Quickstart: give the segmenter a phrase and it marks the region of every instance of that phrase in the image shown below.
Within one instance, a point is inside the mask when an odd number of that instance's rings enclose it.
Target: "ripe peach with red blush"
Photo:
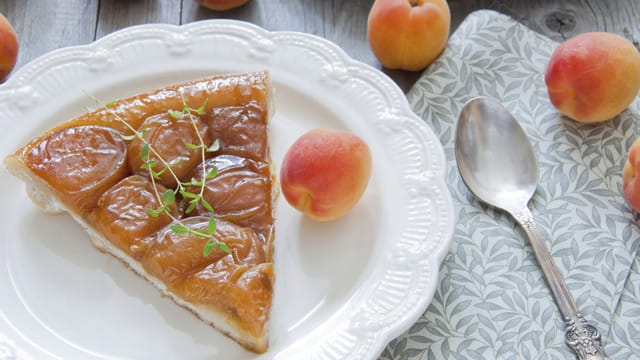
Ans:
[[[282,193],[290,205],[306,214],[313,219],[320,221],[328,221],[336,219],[348,213],[360,199],[365,191],[370,178],[372,163],[371,153],[369,147],[365,141],[353,133],[329,129],[314,129],[304,134],[293,143],[285,155],[280,172],[280,182]]]
[[[4,80],[10,73],[13,69],[16,63],[18,54],[18,41],[17,36],[12,26],[5,16],[0,13],[0,82]]]
[[[579,122],[590,123],[604,121],[616,116],[624,110],[633,100],[640,89],[640,54],[633,44],[625,38],[618,35],[604,32],[592,32],[578,35],[562,43],[553,53],[548,63],[545,75],[545,79],[549,97],[553,105],[563,114]]]

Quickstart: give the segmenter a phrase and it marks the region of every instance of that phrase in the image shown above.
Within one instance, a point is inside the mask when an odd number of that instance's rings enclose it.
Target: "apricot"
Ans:
[[[640,212],[640,138],[634,141],[629,151],[627,160],[625,163],[623,170],[623,193],[625,198],[629,204],[635,211]]]
[[[214,108],[202,118],[206,119],[211,137],[219,141],[221,149],[227,154],[234,155],[258,161],[268,158],[268,150],[267,137],[263,135],[267,132],[267,121],[268,117],[265,110],[267,108],[266,104],[260,104],[255,101],[251,101],[241,106],[227,106]]]
[[[135,259],[140,259],[152,240],[151,236],[170,223],[172,219],[164,213],[153,217],[148,210],[159,208],[161,204],[157,198],[156,191],[162,195],[167,189],[160,184],[153,185],[148,178],[138,175],[133,175],[123,179],[101,195],[96,206],[89,212],[87,217],[88,221],[112,243]],[[176,203],[167,205],[169,210],[175,218],[180,216]]]
[[[264,245],[255,232],[248,228],[243,227],[221,220],[216,220],[215,238],[224,243],[232,250],[232,254],[228,254],[216,248],[207,257],[203,256],[203,248],[210,239],[190,233],[178,234],[169,226],[159,231],[150,244],[141,261],[144,268],[153,276],[167,283],[171,283],[202,269],[208,265],[222,262],[216,275],[223,280],[228,279],[232,274],[222,270],[229,265],[237,265],[240,261],[247,264],[254,263],[261,263],[265,261]],[[194,230],[203,231],[208,227],[209,218],[197,216],[188,218],[183,220],[183,225]]]
[[[200,5],[215,11],[224,11],[239,7],[249,1],[247,0],[197,0]]]
[[[622,112],[633,100],[640,89],[640,53],[630,41],[618,35],[602,32],[592,32],[578,35],[564,42],[555,49],[548,63],[545,75],[545,81],[551,102],[561,113],[579,122],[590,123],[608,120]]]
[[[125,177],[127,173],[127,146],[118,131],[108,127],[89,125],[82,125],[58,130],[45,137],[26,154],[25,161],[31,170],[53,188],[65,194],[69,200],[68,207],[80,214],[84,214],[96,205],[101,194]]]
[[[17,36],[12,26],[5,16],[0,13],[0,82],[4,81],[15,66],[18,54],[18,41]]]
[[[449,7],[445,0],[375,0],[368,17],[368,37],[370,46],[374,54],[383,66],[390,69],[399,69],[413,71],[421,70],[433,62],[445,47],[448,40],[451,19]]]
[[[304,134],[291,145],[284,157],[280,173],[280,181],[282,193],[289,204],[307,215],[311,218],[320,221],[328,221],[336,219],[344,215],[352,209],[362,196],[369,181],[372,163],[370,150],[366,142],[356,135],[351,133],[329,129],[315,129]]]
[[[201,182],[210,169],[217,169],[216,176],[204,180],[203,198],[209,203],[214,210],[216,218],[232,222],[238,225],[251,228],[259,234],[267,237],[273,221],[270,197],[271,193],[271,180],[269,170],[269,164],[231,155],[221,155],[208,159],[193,169],[189,178]],[[198,205],[191,212],[187,212],[187,216],[198,215],[212,215],[204,206]],[[193,193],[200,193],[200,186],[186,186],[187,191]],[[188,203],[185,208],[185,213],[192,204]],[[207,171],[202,171],[205,166]]]
[[[212,141],[209,136],[208,128],[205,122],[197,115],[183,116],[177,119],[172,118],[167,112],[147,117],[140,126],[139,131],[144,131],[144,141],[139,138],[134,138],[128,145],[128,162],[130,170],[134,173],[144,176],[150,176],[148,168],[142,165],[146,162],[142,155],[146,140],[155,153],[149,151],[148,159],[154,162],[153,171],[160,172],[159,182],[168,188],[174,188],[178,185],[172,173],[181,181],[188,181],[187,176],[193,167],[197,166],[202,160],[201,150],[188,145],[200,146],[200,137],[206,145],[210,145]],[[156,153],[168,164],[171,172],[162,170],[167,168],[160,160]],[[194,129],[197,128],[200,135]]]

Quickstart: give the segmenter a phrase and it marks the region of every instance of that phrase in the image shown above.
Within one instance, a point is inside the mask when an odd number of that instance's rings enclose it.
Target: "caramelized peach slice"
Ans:
[[[262,242],[252,229],[241,227],[219,219],[217,223],[215,236],[217,240],[225,243],[232,250],[230,255],[217,248],[205,257],[202,252],[208,239],[191,233],[179,234],[175,232],[168,227],[160,231],[150,244],[149,248],[142,260],[143,267],[153,276],[170,285],[189,274],[228,257],[233,261],[240,259],[251,262],[265,262],[264,247]],[[182,220],[184,225],[195,230],[204,230],[208,227],[209,218],[200,216]]]
[[[220,140],[221,153],[235,155],[254,159],[260,161],[266,160],[268,151],[266,138],[267,116],[265,108],[252,101],[245,106],[232,106],[213,108],[206,116],[212,138]]]
[[[245,330],[254,335],[262,333],[264,329],[265,319],[268,315],[272,296],[273,278],[273,263],[262,263],[254,266],[226,261],[220,261],[188,276],[183,283],[183,293],[186,300],[208,306],[220,308],[220,304],[224,304],[223,311],[232,319],[243,325]]]
[[[231,155],[221,155],[210,159],[193,170],[191,177],[200,181],[211,168],[217,168],[217,173],[215,177],[206,180],[203,197],[213,207],[216,217],[244,226],[250,227],[265,237],[273,221],[270,197],[271,194],[271,181],[267,164]],[[209,214],[207,210],[201,205],[194,209],[196,214]],[[188,192],[196,193],[200,190],[197,186],[187,187]]]
[[[53,188],[65,194],[65,198],[69,199],[69,207],[78,213],[83,214],[96,205],[99,196],[118,181],[125,177],[127,173],[126,160],[127,148],[118,131],[107,127],[86,125],[66,128],[61,129],[44,138],[37,144],[33,146],[25,158],[25,162],[32,170],[36,174]]]
[[[206,146],[210,146],[212,141],[208,132],[207,124],[196,115],[185,116],[175,119],[167,113],[163,113],[147,118],[140,126],[138,131],[144,132],[144,138],[152,149],[168,164],[171,171],[183,182],[190,170],[203,160],[200,149],[194,149],[191,145],[197,146],[201,144],[199,136],[201,136]],[[149,172],[147,168],[143,168],[144,161],[143,156],[143,148],[146,143],[139,138],[134,138],[128,145],[129,154],[128,159],[130,170],[134,173],[149,177]],[[150,150],[148,159],[156,163],[152,170],[161,173],[158,181],[168,188],[175,188],[177,183],[171,172],[166,169],[159,158]]]
[[[168,225],[173,220],[164,213],[157,216],[151,216],[149,210],[160,208],[157,198],[167,190],[164,186],[157,184],[157,193],[150,180],[138,175],[133,175],[122,180],[108,190],[99,198],[97,207],[90,212],[88,217],[89,221],[96,229],[106,236],[109,241],[135,259],[140,259],[145,252],[149,241],[149,237]],[[170,204],[168,209],[174,216],[179,217],[178,210],[176,204]]]

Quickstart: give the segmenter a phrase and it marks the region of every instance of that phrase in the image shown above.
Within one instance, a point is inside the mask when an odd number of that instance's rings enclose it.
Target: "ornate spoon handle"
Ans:
[[[597,329],[588,323],[579,312],[574,299],[568,289],[565,282],[550,253],[541,235],[537,229],[531,212],[526,208],[511,214],[523,228],[528,236],[531,247],[553,295],[556,303],[565,321],[566,326],[565,335],[565,341],[572,349],[580,360],[605,360],[609,359],[606,355],[601,345],[601,336]]]

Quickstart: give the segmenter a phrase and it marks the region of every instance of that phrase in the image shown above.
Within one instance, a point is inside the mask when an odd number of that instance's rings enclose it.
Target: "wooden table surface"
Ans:
[[[20,51],[17,65],[14,71],[36,57],[58,48],[89,43],[119,29],[136,24],[155,23],[184,24],[199,20],[215,18],[228,18],[248,21],[273,31],[281,30],[307,32],[323,37],[339,45],[352,57],[378,68],[382,68],[369,48],[366,35],[367,17],[373,0],[252,0],[243,7],[226,12],[215,12],[199,6],[192,0],[0,0],[0,10],[13,25],[19,37]],[[582,32],[593,31],[607,31],[622,35],[638,46],[640,42],[640,0],[450,0],[449,4],[452,17],[452,32],[469,13],[478,9],[492,9],[508,15],[537,31],[559,41]],[[420,72],[385,71],[404,91],[408,90],[419,77]]]

